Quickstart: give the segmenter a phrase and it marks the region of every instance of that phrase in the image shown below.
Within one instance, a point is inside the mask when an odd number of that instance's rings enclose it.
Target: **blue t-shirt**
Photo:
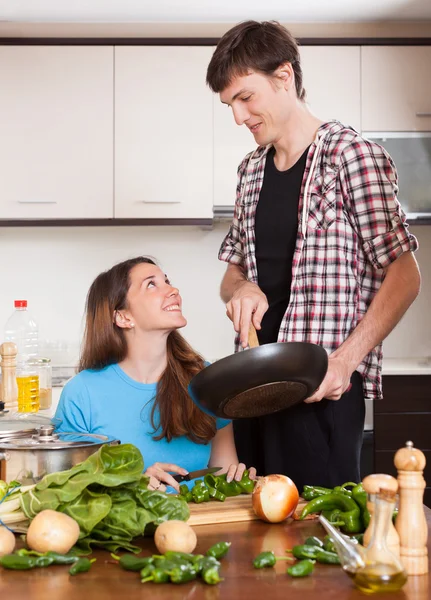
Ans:
[[[100,370],[84,370],[67,382],[62,392],[55,416],[60,422],[57,428],[58,432],[85,432],[112,436],[124,443],[131,443],[141,450],[146,468],[157,462],[174,463],[190,472],[208,467],[212,443],[198,444],[193,442],[184,436],[178,437],[169,442],[164,438],[158,441],[152,439],[155,434],[151,422],[151,412],[155,399],[157,384],[146,384],[140,383],[129,377],[117,363]],[[230,420],[216,419],[216,425],[219,430],[229,424]],[[159,410],[155,409],[155,424],[159,424]]]

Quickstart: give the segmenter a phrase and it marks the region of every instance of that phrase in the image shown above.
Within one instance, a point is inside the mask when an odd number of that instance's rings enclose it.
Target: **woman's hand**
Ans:
[[[230,465],[228,469],[226,475],[226,479],[228,483],[234,480],[239,481],[241,480],[246,469],[246,466],[243,462],[238,464],[234,464]],[[256,481],[256,470],[254,467],[250,467],[249,472],[249,478]]]
[[[169,463],[162,463],[156,462],[145,471],[143,474],[150,478],[149,482],[148,489],[160,491],[165,491],[167,486],[171,486],[179,493],[179,484],[169,472],[171,472],[183,475],[187,475],[188,471],[186,469],[182,468],[177,465]]]

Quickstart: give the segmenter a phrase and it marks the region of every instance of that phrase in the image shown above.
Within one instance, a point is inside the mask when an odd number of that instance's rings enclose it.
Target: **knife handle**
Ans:
[[[180,483],[184,481],[190,481],[190,479],[189,474],[185,475],[177,474],[176,475],[172,475],[173,479],[178,482]]]

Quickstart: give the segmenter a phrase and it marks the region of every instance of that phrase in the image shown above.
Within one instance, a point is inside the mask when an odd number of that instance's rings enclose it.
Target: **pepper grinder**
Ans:
[[[428,572],[427,532],[427,525],[423,505],[423,497],[426,484],[423,476],[423,472],[426,462],[424,454],[413,446],[413,442],[407,441],[405,447],[398,450],[394,458],[394,464],[398,471],[399,492],[399,511],[396,521],[396,527],[400,540],[400,556],[406,571],[408,575],[420,575]]]
[[[17,346],[11,342],[5,342],[0,346],[1,364],[1,372],[2,376],[1,383],[1,397],[6,409],[18,409],[18,390],[16,378],[16,366]]]
[[[368,493],[367,507],[370,514],[370,522],[364,534],[363,545],[367,547],[373,535],[374,529],[375,519],[374,515],[375,511],[375,502],[377,494],[382,490],[386,490],[395,493],[398,491],[398,481],[393,477],[386,474],[373,474],[364,478],[362,483],[364,490]],[[396,557],[400,558],[400,541],[399,536],[392,521],[391,521],[388,528],[386,539],[386,544],[388,548]]]

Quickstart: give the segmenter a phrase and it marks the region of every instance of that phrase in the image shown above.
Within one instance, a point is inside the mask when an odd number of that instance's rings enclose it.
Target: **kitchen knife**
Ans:
[[[190,472],[186,475],[177,474],[172,477],[178,482],[186,481],[190,481],[197,478],[202,477],[208,474],[213,473],[220,471],[223,467],[213,467]]]

